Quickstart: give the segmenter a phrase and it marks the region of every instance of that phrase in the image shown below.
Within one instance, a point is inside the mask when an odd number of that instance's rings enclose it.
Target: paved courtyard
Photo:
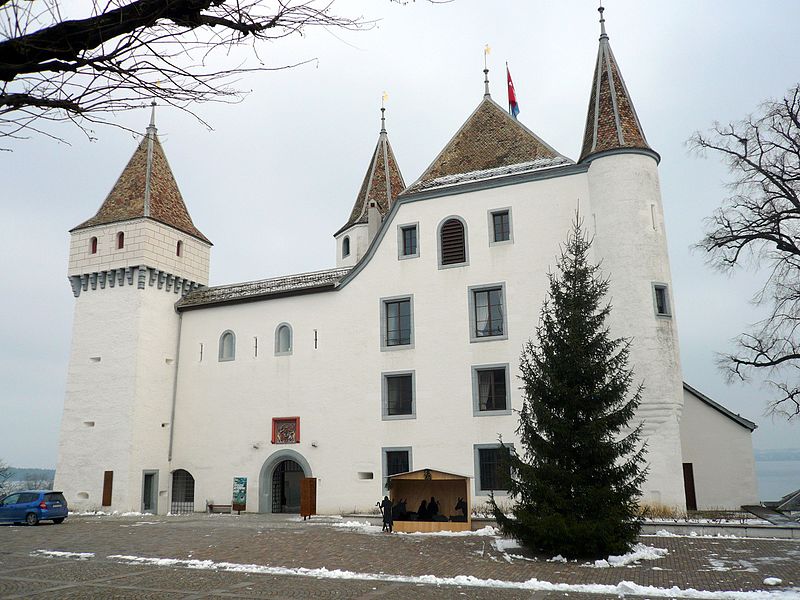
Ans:
[[[0,526],[0,598],[178,598],[183,600],[205,598],[340,598],[344,599],[459,598],[506,600],[521,598],[616,598],[621,594],[643,597],[691,597],[691,589],[710,592],[705,598],[734,598],[721,592],[768,590],[779,599],[800,598],[800,542],[787,540],[644,536],[641,543],[668,550],[666,557],[621,567],[599,568],[580,562],[555,562],[504,546],[495,535],[454,536],[382,534],[379,527],[346,526],[346,520],[320,517],[304,523],[295,517],[258,515],[196,515],[169,517],[148,515],[123,517],[72,516],[59,526],[44,523],[36,527]],[[773,588],[763,582],[768,576],[782,581]],[[755,599],[758,594],[751,594],[738,597]],[[650,591],[637,586],[655,586]]]

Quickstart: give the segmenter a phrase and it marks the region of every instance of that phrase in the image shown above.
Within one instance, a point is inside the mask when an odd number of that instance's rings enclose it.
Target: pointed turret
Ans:
[[[385,108],[381,106],[381,128],[377,144],[371,158],[363,181],[347,222],[335,235],[340,233],[356,224],[363,224],[368,222],[370,206],[373,202],[381,217],[385,215],[400,192],[406,187],[391,146],[385,126]]]
[[[589,104],[580,162],[588,161],[597,154],[610,151],[641,152],[648,154],[659,160],[659,156],[649,146],[617,63],[611,50],[603,16],[604,6],[598,9],[600,13],[601,34],[599,40],[599,47]]]
[[[478,106],[422,175],[403,194],[408,194],[444,186],[449,186],[489,178],[526,172],[574,163],[553,148],[520,122],[512,117],[486,93]]]
[[[155,125],[155,105],[154,103],[150,123],[144,137],[95,216],[72,229],[72,231],[145,217],[151,218],[192,236],[206,243],[211,243],[193,224],[158,137]]]

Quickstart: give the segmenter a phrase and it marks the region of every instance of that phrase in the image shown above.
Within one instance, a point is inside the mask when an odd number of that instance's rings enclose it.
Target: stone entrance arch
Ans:
[[[259,477],[259,513],[281,512],[274,510],[275,502],[281,503],[279,499],[273,497],[274,493],[274,484],[278,483],[275,478],[285,480],[287,468],[289,473],[293,472],[293,465],[283,463],[287,461],[297,464],[302,472],[302,477],[312,477],[312,470],[307,460],[297,451],[287,449],[277,451],[268,457],[261,469]]]

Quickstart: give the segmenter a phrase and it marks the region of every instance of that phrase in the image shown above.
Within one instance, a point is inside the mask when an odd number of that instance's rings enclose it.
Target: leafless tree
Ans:
[[[709,151],[720,155],[727,164],[734,178],[729,184],[731,194],[706,222],[706,235],[698,246],[708,252],[710,264],[729,273],[738,266],[756,266],[767,270],[767,281],[754,298],[754,302],[768,308],[768,316],[737,337],[737,351],[721,357],[720,362],[731,378],[747,379],[757,371],[765,374],[765,380],[777,393],[770,403],[770,409],[791,419],[800,416],[800,238],[800,83],[781,99],[765,102],[757,113],[740,122],[726,125],[717,124],[709,134],[695,133],[689,144],[702,153]]]
[[[0,0],[0,138],[21,138],[35,134],[54,135],[42,128],[42,121],[73,121],[88,133],[91,123],[110,123],[109,113],[139,107],[153,98],[190,111],[195,103],[212,100],[236,101],[241,97],[235,87],[237,76],[248,71],[295,66],[267,67],[257,54],[263,44],[291,36],[301,36],[311,27],[357,30],[371,25],[361,17],[351,18],[334,14],[331,0],[93,0],[92,4],[57,0]],[[88,15],[74,20],[64,13],[91,7]],[[253,54],[245,56],[238,48],[250,45]]]
[[[7,492],[7,484],[10,478],[12,473],[11,468],[3,459],[0,459],[0,496]]]

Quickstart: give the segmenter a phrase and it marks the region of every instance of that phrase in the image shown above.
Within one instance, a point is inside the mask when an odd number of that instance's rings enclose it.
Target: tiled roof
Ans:
[[[535,134],[511,116],[489,97],[485,97],[479,105],[418,180],[406,189],[403,194],[413,193],[438,186],[437,181],[455,176],[550,160],[564,164],[573,164],[570,160],[560,154]]]
[[[349,218],[347,222],[336,234],[357,223],[366,223],[368,216],[368,208],[371,201],[375,201],[377,208],[382,216],[386,214],[399,193],[406,187],[388,138],[386,131],[382,129],[363,181]]]
[[[347,267],[285,276],[250,282],[202,288],[189,293],[177,303],[178,310],[211,305],[251,301],[276,297],[302,294],[323,291],[334,288],[335,284],[351,270]]]
[[[148,217],[180,230],[205,242],[211,243],[195,226],[190,217],[155,130],[152,126],[145,135],[117,181],[97,212],[92,218],[75,227],[73,231],[94,226],[124,221],[137,218]],[[152,159],[148,170],[148,149],[152,139]],[[145,198],[149,193],[149,203]]]
[[[609,44],[604,28],[601,36],[589,104],[580,162],[584,161],[593,154],[609,150],[624,149],[641,149],[652,150],[648,144],[631,99]]]

